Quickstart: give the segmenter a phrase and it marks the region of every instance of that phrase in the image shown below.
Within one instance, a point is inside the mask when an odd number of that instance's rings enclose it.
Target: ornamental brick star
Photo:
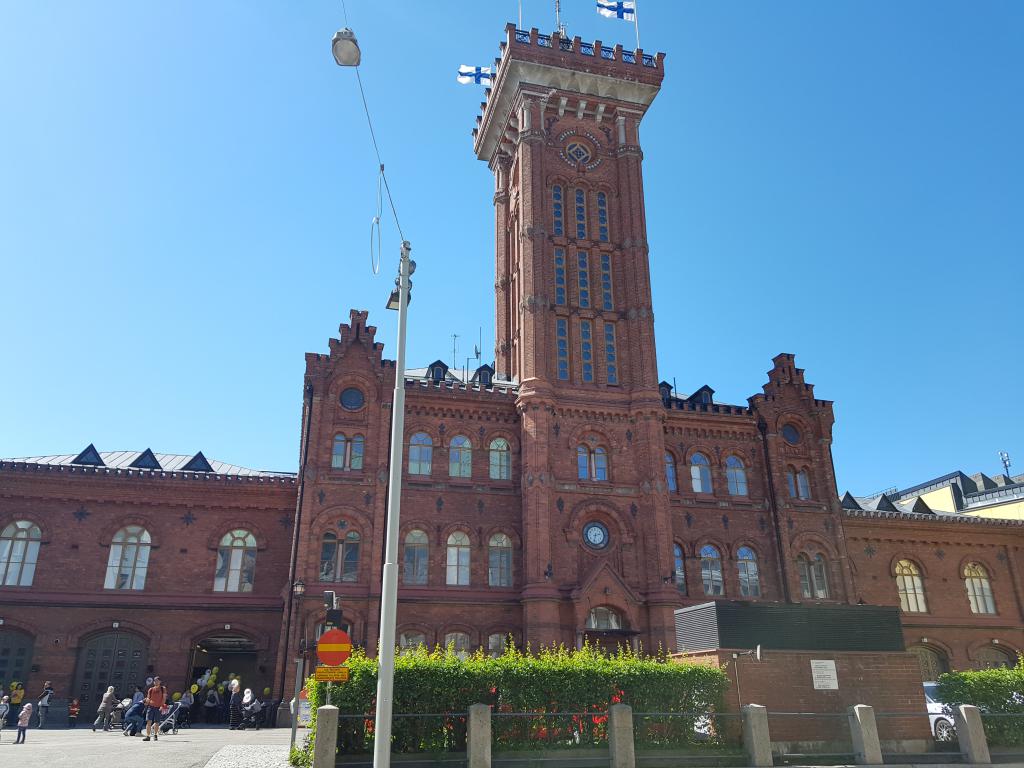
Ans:
[[[193,514],[191,510],[189,510],[180,518],[186,527],[190,526],[196,522],[196,518]]]
[[[82,506],[80,506],[73,514],[73,515],[77,522],[82,523],[88,518],[91,513]]]

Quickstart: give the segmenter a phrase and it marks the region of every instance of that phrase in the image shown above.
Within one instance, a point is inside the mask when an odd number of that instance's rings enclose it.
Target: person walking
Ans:
[[[215,688],[210,688],[207,693],[203,703],[204,715],[204,720],[206,724],[216,723],[216,714],[220,707],[221,703],[220,698]]]
[[[237,730],[242,718],[242,695],[239,681],[236,679],[231,681],[231,694],[229,704],[229,730]]]
[[[44,682],[44,688],[37,701],[38,711],[38,726],[40,729],[44,728],[46,723],[50,706],[50,702],[54,692],[51,681]]]
[[[146,716],[146,735],[143,741],[150,741],[150,733],[152,729],[152,741],[158,740],[161,712],[166,705],[167,697],[166,689],[163,685],[160,677],[156,675],[153,679],[153,686],[148,690],[145,701],[147,705]]]
[[[25,694],[25,690],[23,684],[18,681],[12,691],[10,698],[10,704],[9,723],[13,726],[16,722],[20,712]]]
[[[97,716],[92,726],[92,731],[95,732],[97,727],[101,726],[104,731],[110,731],[109,721],[117,702],[113,686],[109,686],[103,695],[99,706],[97,710]]]
[[[24,744],[27,730],[31,720],[33,705],[27,702],[22,709],[17,722],[17,736],[15,744]]]
[[[3,729],[6,722],[10,707],[9,702],[9,696],[3,695],[0,699],[0,738],[2,738]]]
[[[75,698],[69,703],[68,718],[68,728],[75,728],[77,724],[77,720],[80,710],[80,704],[79,699]]]

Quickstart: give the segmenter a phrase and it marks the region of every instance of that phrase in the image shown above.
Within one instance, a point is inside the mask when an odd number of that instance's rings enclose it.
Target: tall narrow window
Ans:
[[[449,585],[466,586],[470,585],[470,541],[467,534],[457,530],[449,536],[447,542],[447,553],[446,582]]]
[[[599,229],[599,240],[606,243],[609,239],[607,197],[606,192],[599,192],[597,195],[597,206]]]
[[[806,470],[802,470],[798,471],[792,467],[787,467],[786,475],[788,491],[791,498],[806,499],[810,499],[810,492],[809,479]]]
[[[359,533],[350,530],[339,542],[339,536],[332,532],[328,532],[322,537],[320,567],[320,580],[326,582],[358,582],[359,553],[361,540]]]
[[[618,384],[615,327],[614,323],[609,322],[604,324],[605,346],[605,350],[607,374],[607,383],[612,385]]]
[[[412,631],[401,632],[399,639],[399,646],[401,651],[408,652],[426,644],[426,640],[425,636],[422,632]]]
[[[685,594],[687,590],[686,585],[685,559],[682,547],[678,544],[674,544],[674,565],[673,578],[678,591]]]
[[[405,536],[404,563],[404,571],[403,580],[406,585],[426,585],[428,581],[428,536],[423,530],[412,530]]]
[[[214,584],[214,592],[251,592],[253,588],[256,556],[256,538],[250,531],[238,529],[225,534],[220,541],[218,550]]]
[[[729,456],[726,461],[726,470],[728,489],[730,495],[739,496],[748,496],[747,481],[744,464],[737,456]]]
[[[700,552],[702,577],[704,593],[709,596],[720,596],[724,594],[724,583],[721,556],[717,548],[711,545],[705,545]]]
[[[505,652],[508,645],[510,645],[510,638],[508,634],[497,633],[493,633],[488,636],[488,648],[487,646],[488,655],[494,658],[502,656]]]
[[[579,306],[582,308],[590,308],[589,260],[589,254],[585,251],[577,251],[577,274],[579,294]]]
[[[705,493],[710,494],[712,490],[710,467],[708,458],[703,454],[698,452],[692,455],[690,461],[690,469],[692,490],[696,493]]]
[[[586,207],[584,190],[577,188],[575,191],[575,210],[576,236],[579,240],[587,238],[586,215]]]
[[[912,561],[904,559],[896,562],[895,571],[896,584],[902,610],[906,612],[915,612],[922,613],[927,612],[927,607],[924,589],[919,567]]]
[[[488,585],[494,587],[512,587],[512,542],[506,534],[500,533],[490,537],[488,551]]]
[[[8,524],[0,534],[0,586],[22,586],[27,587],[32,585],[41,541],[41,529],[35,524],[25,519]]]
[[[737,552],[737,566],[741,595],[748,597],[760,597],[761,593],[759,581],[759,570],[756,555],[750,547],[740,547]]]
[[[503,438],[496,438],[490,442],[489,449],[489,473],[490,479],[505,480],[509,480],[511,475],[510,468],[511,463],[509,443]]]
[[[564,233],[563,191],[561,185],[555,185],[552,189],[553,228],[553,234],[561,237]]]
[[[463,632],[450,632],[445,634],[444,642],[446,647],[452,647],[456,657],[465,660],[470,655],[471,647],[471,642],[468,634]]]
[[[580,320],[580,334],[582,373],[582,379],[585,383],[594,381],[593,366],[593,349],[592,326],[591,321],[587,320]]]
[[[678,487],[676,465],[674,456],[671,452],[665,451],[664,458],[666,485],[669,492],[678,492]]]
[[[449,447],[449,477],[468,478],[472,476],[472,450],[470,441],[467,437],[460,435],[452,438]]]
[[[340,561],[340,568],[339,581],[344,582],[354,582],[358,581],[358,572],[360,545],[360,535],[354,531],[349,531],[345,536],[342,545],[342,551]]]
[[[344,470],[361,470],[363,465],[364,443],[364,436],[358,435],[349,438],[342,434],[335,435],[332,457],[332,468]]]
[[[111,544],[106,575],[104,589],[137,590],[144,589],[151,543],[151,536],[143,527],[131,525],[119,530],[114,536]]]
[[[812,558],[806,554],[800,554],[797,559],[797,563],[802,595],[805,599],[828,599],[829,591],[826,562],[821,554],[817,554]]]
[[[569,376],[568,347],[568,320],[564,318],[560,318],[556,319],[557,369],[558,380],[568,380]]]
[[[554,255],[555,293],[555,301],[556,305],[564,306],[566,303],[566,276],[565,253],[563,248],[554,248]]]
[[[431,475],[432,451],[432,440],[430,436],[423,432],[414,434],[410,439],[409,454],[409,474],[424,475]]]
[[[599,481],[608,481],[607,453],[605,448],[599,446],[592,451],[593,471],[593,479]]]
[[[972,613],[977,614],[996,614],[989,577],[986,569],[978,563],[968,563],[964,568],[963,575]]]
[[[611,274],[610,255],[602,253],[600,257],[602,304],[602,309],[608,311],[613,310],[612,278]]]
[[[578,445],[577,450],[577,461],[578,479],[600,481],[606,481],[608,477],[607,453],[605,448],[599,446],[591,450],[585,445]]]

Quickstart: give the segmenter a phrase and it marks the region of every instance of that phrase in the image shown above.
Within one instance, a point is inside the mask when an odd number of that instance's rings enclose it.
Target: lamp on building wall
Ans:
[[[296,597],[300,597],[304,594],[305,590],[305,583],[301,579],[294,581],[293,588],[293,593]]]
[[[551,563],[549,561],[543,575],[546,580],[550,581],[553,576],[553,568]]]

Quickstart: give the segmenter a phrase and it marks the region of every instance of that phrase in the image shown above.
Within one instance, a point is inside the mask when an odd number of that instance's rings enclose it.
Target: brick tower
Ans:
[[[587,628],[607,630],[609,638],[640,637],[646,642],[670,644],[672,607],[679,599],[663,578],[672,571],[671,550],[660,545],[672,538],[667,499],[660,485],[663,406],[658,387],[638,124],[661,87],[664,56],[523,30],[508,24],[495,77],[474,133],[474,150],[495,174],[496,270],[496,372],[518,383],[522,437],[523,523],[525,552],[524,629],[527,640],[573,642],[563,627],[576,626],[577,641]],[[615,626],[597,627],[608,615],[601,606],[616,613]]]

